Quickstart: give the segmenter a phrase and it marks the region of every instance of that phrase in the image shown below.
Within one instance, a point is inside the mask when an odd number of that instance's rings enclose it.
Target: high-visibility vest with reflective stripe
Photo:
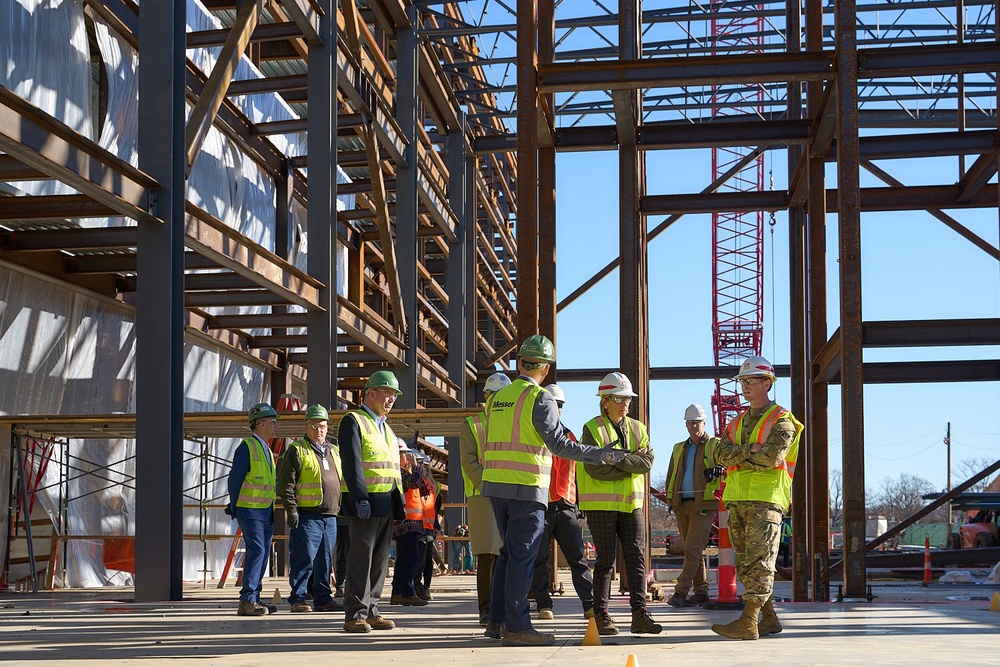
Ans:
[[[511,384],[493,394],[486,406],[485,430],[486,440],[483,450],[484,468],[483,482],[510,484],[547,489],[550,481],[551,455],[531,421],[536,399],[545,389],[520,377]]]
[[[482,465],[483,462],[483,451],[482,444],[485,439],[485,431],[484,412],[465,419],[469,423],[476,447],[476,455]],[[480,495],[480,491],[474,488],[473,484],[463,468],[462,473],[464,482],[465,496],[468,497]]]
[[[323,497],[321,465],[319,457],[313,449],[309,442],[304,440],[297,440],[292,442],[290,446],[297,449],[301,466],[295,486],[296,503],[300,507],[319,507],[322,503]]]
[[[586,470],[583,463],[577,462],[578,506],[583,510],[603,510],[625,512],[629,513],[642,507],[645,490],[645,475],[639,474],[629,475],[620,480],[608,481],[594,479]],[[607,446],[619,438],[611,423],[603,415],[587,422],[584,427],[598,447]],[[626,417],[623,423],[628,451],[635,451],[649,446],[649,438],[646,429],[639,421]]]
[[[368,493],[390,493],[394,487],[402,489],[399,467],[399,452],[396,436],[387,423],[384,424],[384,437],[373,417],[364,409],[347,412],[344,419],[352,417],[357,421],[361,435],[362,445],[362,465]]]
[[[340,454],[338,446],[330,445],[328,450],[332,457],[340,480],[340,490],[342,494],[348,492],[348,487],[344,477]]]
[[[673,476],[667,480],[665,495],[669,498],[673,496],[675,485],[680,485],[680,459],[684,452],[687,441],[675,444],[672,454],[671,468],[674,472]],[[704,448],[705,470],[715,466],[715,455],[714,450],[719,440],[713,437],[706,441]],[[720,486],[721,480],[717,479],[706,483],[703,499],[708,501],[715,500],[715,492]],[[695,487],[700,480],[695,479]]]
[[[434,492],[430,493],[425,496],[421,496],[421,488],[407,490],[404,494],[405,507],[404,508],[406,520],[421,521],[425,530],[434,531],[436,516],[436,508],[435,504],[436,496]]]
[[[789,418],[795,426],[795,434],[784,461],[779,463],[773,468],[765,470],[755,470],[737,465],[728,468],[725,488],[723,494],[723,501],[756,501],[769,502],[787,509],[791,501],[791,486],[795,471],[800,437],[804,427],[790,412],[774,403],[761,417],[750,434],[749,443],[765,443],[776,423],[782,418]],[[738,446],[745,444],[743,440],[743,421],[750,411],[746,411],[727,425],[727,435],[730,441]]]
[[[250,468],[242,483],[236,505],[238,507],[258,509],[269,508],[274,504],[276,497],[276,474],[273,456],[269,448],[265,446],[255,437],[243,439],[243,444],[247,445],[250,462]]]

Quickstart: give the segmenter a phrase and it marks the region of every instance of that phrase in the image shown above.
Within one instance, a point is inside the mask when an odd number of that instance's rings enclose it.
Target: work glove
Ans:
[[[619,463],[631,452],[627,450],[614,448],[617,442],[602,448],[600,462],[604,465],[613,465]]]
[[[718,465],[704,470],[704,475],[706,482],[711,482],[723,476],[726,471],[726,466]]]
[[[295,510],[291,510],[286,513],[287,525],[290,530],[293,530],[299,527],[300,521],[299,514]]]
[[[368,500],[360,500],[355,503],[357,519],[367,519],[371,518],[371,508]]]
[[[232,518],[235,518],[234,513],[234,512],[231,506],[227,505],[224,510],[224,513]]]

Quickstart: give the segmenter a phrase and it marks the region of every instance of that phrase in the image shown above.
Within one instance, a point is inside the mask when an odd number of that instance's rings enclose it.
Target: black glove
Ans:
[[[356,514],[357,518],[364,519],[369,519],[371,516],[371,508],[368,500],[360,500],[355,502]]]
[[[228,505],[224,508],[224,513],[230,517],[234,517],[234,513],[232,507]]]
[[[711,482],[716,480],[723,476],[726,471],[726,466],[718,465],[704,470],[704,475],[706,482]]]
[[[300,522],[299,516],[297,512],[298,511],[290,510],[286,513],[287,525],[290,530],[294,530],[299,526]]]

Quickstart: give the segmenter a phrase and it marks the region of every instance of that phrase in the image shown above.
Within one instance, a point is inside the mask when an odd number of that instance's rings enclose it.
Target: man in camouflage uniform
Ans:
[[[750,357],[743,363],[737,377],[750,408],[729,424],[716,449],[716,462],[728,468],[723,500],[729,512],[729,531],[733,543],[737,573],[745,588],[743,598],[745,606],[741,617],[726,625],[712,625],[712,631],[727,638],[752,639],[782,632],[772,602],[775,567],[780,539],[782,518],[790,503],[791,484],[798,453],[798,445],[803,427],[790,412],[780,407],[767,396],[776,378],[773,368],[764,357]]]

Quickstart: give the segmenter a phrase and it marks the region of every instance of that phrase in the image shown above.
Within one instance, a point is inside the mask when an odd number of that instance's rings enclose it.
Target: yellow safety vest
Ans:
[[[551,455],[531,421],[536,398],[546,389],[519,377],[512,384],[494,393],[486,407],[486,442],[484,450],[484,482],[510,484],[547,489],[549,484],[551,465]]]
[[[299,507],[319,507],[323,501],[322,475],[320,459],[310,443],[304,439],[293,441],[290,446],[298,448],[301,465],[301,470],[295,488],[296,502]],[[344,489],[339,453],[334,446],[327,445],[333,459],[336,470],[341,481],[341,489]]]
[[[384,424],[385,436],[381,433],[373,417],[364,409],[347,412],[344,418],[354,417],[359,426],[362,443],[362,465],[368,493],[384,493],[391,492],[393,488],[402,488],[399,466],[399,454],[396,436],[388,424]]]
[[[348,488],[343,473],[341,458],[338,446],[329,445],[329,451],[334,461],[334,463],[340,479],[340,489],[341,493],[348,493]]]
[[[675,485],[680,483],[678,472],[680,468],[680,459],[684,451],[687,440],[680,443],[675,444],[672,453],[672,459],[671,468],[675,474],[667,480],[667,486],[664,493],[669,498],[673,496]],[[706,441],[704,448],[705,469],[715,467],[715,454],[714,450],[719,440],[713,437]],[[717,479],[706,483],[703,499],[707,501],[715,500],[715,492],[720,486],[721,480]],[[696,488],[701,480],[694,479]]]
[[[796,432],[784,460],[773,468],[765,470],[755,470],[737,465],[728,468],[725,488],[723,494],[723,501],[754,501],[769,502],[787,509],[791,501],[791,486],[795,471],[800,437],[804,427],[790,412],[774,403],[761,417],[751,432],[749,443],[765,443],[778,420],[784,417],[789,418],[795,426]],[[744,444],[742,434],[742,424],[749,411],[746,411],[727,425],[727,435],[730,441],[739,446]]]
[[[580,509],[616,511],[629,513],[642,507],[645,490],[645,475],[635,474],[627,476],[619,480],[607,481],[594,479],[586,470],[582,462],[577,462],[578,502]],[[611,423],[603,415],[587,422],[584,427],[598,447],[607,446],[619,438]],[[646,429],[639,421],[626,417],[624,421],[627,449],[633,452],[649,446],[649,438]]]
[[[485,439],[485,431],[484,412],[465,419],[469,423],[476,447],[476,455],[482,464],[483,458],[482,444]],[[473,484],[463,468],[462,473],[464,482],[465,496],[470,497],[480,495],[480,491],[474,488]]]
[[[269,508],[274,504],[276,497],[276,474],[273,456],[269,448],[265,446],[254,436],[243,440],[248,449],[250,461],[250,468],[243,481],[236,505],[238,507],[257,509]]]

